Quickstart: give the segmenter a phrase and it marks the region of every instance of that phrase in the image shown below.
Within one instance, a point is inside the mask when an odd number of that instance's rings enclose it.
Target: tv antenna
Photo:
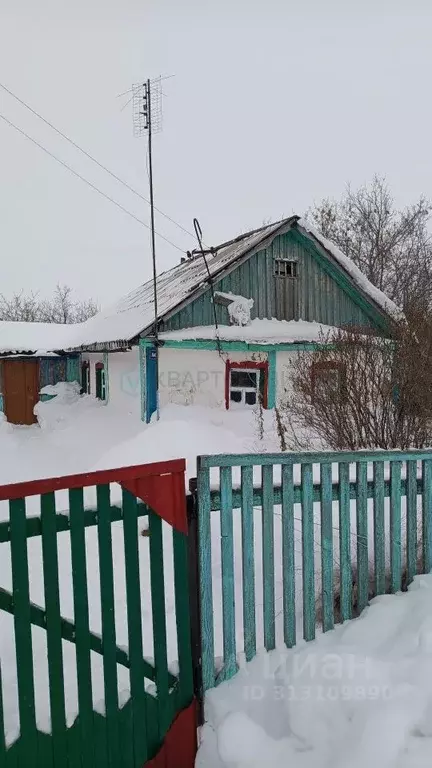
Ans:
[[[155,215],[153,184],[152,139],[153,135],[162,131],[162,76],[152,80],[148,79],[143,83],[133,84],[132,89],[133,131],[135,137],[139,138],[148,133],[148,169],[151,221],[151,241],[153,276],[154,316],[154,347],[156,378],[156,403],[157,421],[160,417],[159,392],[159,355],[157,285],[156,249],[155,240]]]

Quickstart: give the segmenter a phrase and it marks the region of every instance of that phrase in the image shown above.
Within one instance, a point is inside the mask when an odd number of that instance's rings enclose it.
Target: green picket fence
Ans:
[[[352,453],[292,453],[201,456],[198,460],[197,489],[199,533],[200,589],[203,691],[233,676],[237,669],[237,655],[241,651],[249,662],[255,655],[257,648],[257,623],[263,626],[263,646],[269,651],[275,648],[278,613],[282,613],[283,637],[286,647],[292,647],[298,639],[296,594],[295,519],[301,523],[301,545],[302,638],[314,640],[318,615],[325,631],[332,629],[336,618],[343,621],[353,617],[353,596],[359,612],[366,606],[370,597],[371,569],[374,595],[398,591],[412,580],[417,571],[428,572],[432,569],[432,451],[388,452],[359,452]],[[215,638],[212,563],[220,553],[223,653],[222,669],[215,669]],[[275,514],[281,519],[281,540],[282,607],[277,613],[275,597]],[[262,584],[262,606],[256,603],[256,512],[257,507],[260,511],[260,529]],[[241,557],[241,614],[243,643],[239,648],[236,621],[236,582],[234,561]],[[241,544],[237,548],[232,526],[236,515],[241,515]],[[219,553],[214,552],[215,539],[211,529],[215,514],[220,516],[220,534],[216,543]],[[318,564],[321,578],[317,589],[316,574]],[[335,547],[339,561],[335,567]],[[296,504],[300,514],[295,516]]]
[[[19,722],[19,735],[11,745],[5,730],[3,699],[0,673],[0,768],[118,768],[141,768],[157,754],[176,715],[192,702],[193,692],[188,591],[188,558],[184,496],[184,461],[177,461],[0,487],[0,500],[9,502],[9,518],[0,524],[0,547],[10,547],[12,579],[12,592],[0,588],[0,622],[4,611],[13,615],[16,658]],[[178,658],[178,674],[171,674],[168,667],[164,559],[161,516],[141,501],[147,498],[147,489],[151,499],[159,496],[168,505],[171,488],[172,504],[183,514],[182,524],[172,529],[172,555],[174,563],[175,600]],[[50,714],[51,726],[48,733],[38,729],[32,626],[46,631]],[[154,663],[143,655],[142,598],[140,583],[139,517],[148,518],[150,570],[148,588],[151,598]],[[128,644],[119,648],[116,637],[112,525],[120,521],[122,528]],[[62,617],[59,584],[58,535],[61,531],[70,536],[74,621]],[[41,537],[45,606],[36,605],[30,601],[31,577],[29,573],[28,538]],[[72,725],[66,705],[64,671],[64,640],[75,645],[78,712]],[[95,711],[92,687],[92,658],[94,654],[102,656],[104,699],[103,713]],[[102,634],[91,632],[88,597],[90,578],[99,583]],[[89,562],[86,552],[86,532],[89,528],[96,530],[99,562]],[[121,668],[127,669],[130,695],[126,702],[119,700],[118,676]],[[40,516],[30,518],[26,513],[26,498],[36,495],[40,497]],[[57,513],[55,491],[66,490],[69,501],[67,512]],[[97,502],[95,508],[86,510],[84,489],[95,485]],[[111,502],[112,483],[122,484],[121,499],[115,503]],[[191,738],[195,738],[193,722]]]

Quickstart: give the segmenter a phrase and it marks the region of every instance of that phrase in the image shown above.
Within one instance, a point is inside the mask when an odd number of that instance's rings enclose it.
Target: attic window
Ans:
[[[274,276],[284,278],[297,278],[297,262],[284,259],[274,259]]]

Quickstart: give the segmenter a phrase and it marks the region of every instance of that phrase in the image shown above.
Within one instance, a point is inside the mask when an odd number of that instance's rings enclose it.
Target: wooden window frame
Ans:
[[[324,361],[312,363],[311,372],[312,394],[312,400],[314,400],[316,383],[320,373],[333,370],[338,372],[339,376],[338,386],[339,390],[339,394],[343,391],[346,375],[346,368],[344,363],[335,361]]]
[[[298,276],[298,262],[292,259],[278,258],[277,257],[273,259],[273,276],[277,278],[284,279],[290,279],[295,280]],[[284,266],[284,271],[282,274],[279,270],[279,267],[283,264]],[[290,265],[290,269],[293,274],[287,274],[287,266]]]
[[[246,360],[239,362],[235,362],[228,360],[226,361],[225,376],[225,404],[226,410],[230,410],[230,386],[231,370],[240,369],[251,369],[259,371],[263,371],[264,378],[263,397],[263,403],[262,401],[263,408],[267,409],[268,405],[268,370],[269,368],[268,361],[250,361]]]

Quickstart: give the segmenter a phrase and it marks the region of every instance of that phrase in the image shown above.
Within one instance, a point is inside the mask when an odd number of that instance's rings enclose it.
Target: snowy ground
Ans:
[[[376,598],[359,618],[345,624],[309,643],[301,643],[295,649],[261,654],[241,670],[235,678],[207,694],[206,719],[196,768],[342,768],[426,768],[430,766],[432,754],[432,575],[417,577],[408,593]]]

